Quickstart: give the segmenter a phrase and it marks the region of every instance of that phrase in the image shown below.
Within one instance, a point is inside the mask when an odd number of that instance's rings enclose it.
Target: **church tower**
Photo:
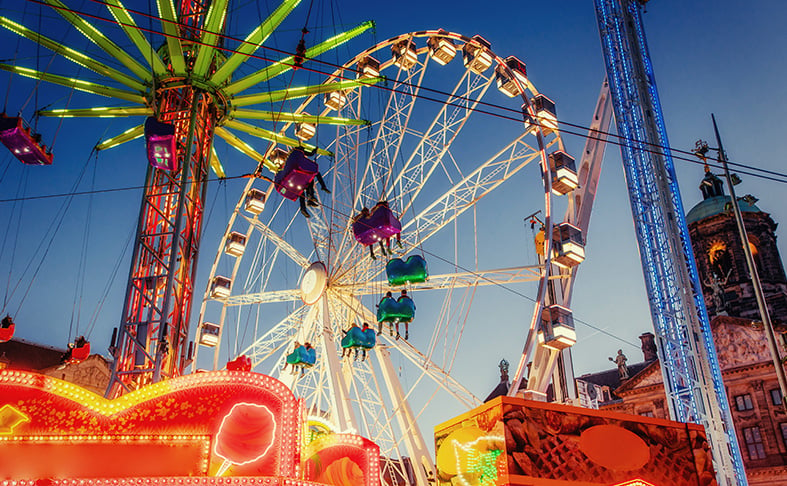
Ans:
[[[730,196],[725,194],[723,182],[706,166],[705,175],[699,187],[704,199],[689,211],[686,218],[709,316],[727,315],[755,320],[760,320],[757,304],[747,269],[746,262],[732,208]],[[748,243],[755,261],[773,323],[787,325],[787,279],[777,246],[775,232],[777,225],[768,214],[760,210],[755,204],[757,199],[750,195],[738,198],[739,205],[749,239]]]

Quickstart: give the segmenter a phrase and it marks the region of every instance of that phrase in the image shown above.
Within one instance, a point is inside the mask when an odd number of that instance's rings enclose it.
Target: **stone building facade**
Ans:
[[[730,202],[718,177],[707,171],[700,187],[704,199],[688,212],[687,219],[706,304],[711,318],[711,327],[732,416],[750,485],[787,485],[787,418],[772,359],[754,295]],[[653,334],[647,333],[639,337],[643,343],[643,361],[628,366],[629,378],[622,378],[616,369],[585,375],[578,378],[578,388],[585,391],[584,401],[599,408],[668,419],[669,414],[659,360],[652,354]],[[749,242],[766,296],[770,314],[776,328],[781,355],[785,356],[785,332],[787,328],[787,280],[776,244],[776,223],[755,205],[756,199],[746,196],[739,201],[749,237]],[[591,400],[589,390],[596,399]]]
[[[108,385],[111,372],[109,361],[103,356],[96,354],[91,355],[83,361],[78,363],[63,364],[61,359],[66,350],[38,344],[19,339],[13,339],[7,342],[0,343],[0,369],[32,371],[76,384],[99,395],[103,396]]]

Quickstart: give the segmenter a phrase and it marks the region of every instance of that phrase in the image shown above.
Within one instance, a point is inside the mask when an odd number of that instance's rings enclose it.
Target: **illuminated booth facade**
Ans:
[[[179,377],[147,386],[112,400],[105,399],[76,385],[39,374],[7,370],[0,372],[0,481],[7,485],[80,485],[184,485],[231,484],[367,486],[379,486],[379,458],[379,448],[371,442],[354,435],[327,434],[308,444],[309,435],[304,433],[307,422],[302,404],[285,385],[273,378],[255,373],[232,371],[201,373]],[[320,458],[319,469],[314,466],[315,456]]]

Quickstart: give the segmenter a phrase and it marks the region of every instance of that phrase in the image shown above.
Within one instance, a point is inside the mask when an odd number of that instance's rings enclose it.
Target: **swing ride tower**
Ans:
[[[148,167],[122,317],[111,344],[114,361],[107,397],[115,397],[149,383],[180,375],[189,359],[188,330],[208,175],[211,168],[221,178],[226,174],[213,146],[214,134],[255,161],[256,173],[265,168],[273,172],[280,168],[236,134],[233,129],[269,143],[315,150],[322,156],[332,153],[259,126],[260,121],[278,121],[285,125],[300,124],[365,125],[366,121],[255,109],[253,105],[278,102],[376,83],[380,78],[344,79],[328,84],[293,87],[276,91],[242,93],[292,70],[370,29],[374,24],[368,21],[311,47],[302,49],[240,79],[231,79],[234,72],[258,51],[269,37],[298,5],[301,0],[285,0],[244,39],[229,39],[237,45],[234,49],[222,49],[226,38],[223,32],[229,0],[163,0],[156,2],[164,40],[157,51],[148,38],[157,33],[139,28],[131,14],[146,16],[150,14],[128,10],[119,0],[106,0],[105,5],[112,18],[103,18],[73,10],[58,0],[44,0],[48,5],[120,66],[112,67],[8,18],[0,16],[0,25],[111,81],[106,85],[2,63],[1,70],[129,103],[135,106],[41,110],[39,115],[57,117],[145,117],[155,125],[174,128],[174,143],[156,153],[146,132],[147,122],[97,144],[96,150],[109,149],[144,135],[148,142]],[[97,18],[116,25],[136,47],[144,61],[125,51],[84,17]],[[169,164],[157,164],[156,157],[163,157]]]
[[[200,237],[213,132],[223,102],[212,93],[182,78],[163,79],[155,90],[154,107],[158,120],[175,126],[175,170],[169,170],[148,166],[121,323],[113,343],[115,358],[108,395],[113,396],[153,381],[178,376],[188,358],[188,330]],[[185,0],[180,5],[181,39],[185,40],[182,52],[174,54],[168,50],[164,59],[183,67],[192,60],[192,71],[197,70],[196,62],[206,57],[196,52],[207,9],[203,1]],[[223,19],[217,20],[214,15],[207,30],[222,29]],[[213,62],[202,61],[201,69],[210,68]]]

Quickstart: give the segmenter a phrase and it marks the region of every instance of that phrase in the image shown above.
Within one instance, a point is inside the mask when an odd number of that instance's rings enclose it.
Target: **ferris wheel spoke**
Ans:
[[[385,111],[380,121],[375,123],[376,135],[371,144],[372,149],[365,165],[364,173],[360,181],[353,207],[358,209],[362,206],[371,207],[377,202],[377,198],[383,195],[387,179],[392,172],[399,153],[420,88],[421,82],[426,70],[426,62],[417,64],[417,68],[406,70],[399,69],[397,73],[397,79],[393,82],[394,86],[389,95]],[[390,65],[392,61],[388,61],[383,67]]]
[[[227,120],[224,124],[224,126],[242,131],[248,134],[266,141],[277,143],[290,147],[301,147],[307,150],[312,150],[316,149],[318,154],[332,156],[331,152],[316,147],[295,139],[267,129],[236,120]],[[266,158],[265,163],[273,172],[278,171],[278,167],[269,166],[270,162]],[[229,142],[225,136],[221,135],[217,127],[216,133]],[[231,133],[226,130],[223,132]]]
[[[239,66],[258,50],[278,26],[292,11],[302,0],[285,0],[257,28],[253,30],[235,50],[235,51],[219,68],[210,78],[210,82],[219,85],[225,82]]]
[[[290,290],[283,290],[262,292],[237,295],[232,296],[226,299],[226,305],[229,307],[244,305],[251,305],[281,302],[294,302],[300,299],[302,292],[298,289],[292,289]]]
[[[263,238],[272,243],[280,250],[288,256],[289,256],[292,261],[304,269],[309,266],[311,262],[296,249],[282,238],[279,234],[274,231],[267,225],[257,219],[250,219],[251,224],[260,232]]]
[[[403,168],[391,185],[387,190],[390,197],[395,186],[398,192],[397,196],[402,202],[401,214],[406,213],[434,171],[439,165],[471,115],[493,82],[494,78],[476,74],[467,70],[444,103],[426,132],[405,163]]]
[[[170,60],[174,74],[186,74],[186,64],[179,29],[179,21],[173,0],[157,0],[158,11],[161,21],[162,31],[165,35]]]
[[[439,366],[405,340],[398,340],[384,334],[377,336],[387,342],[388,347],[394,348],[414,365],[420,368],[434,383],[453,396],[461,403],[471,409],[482,402]],[[367,322],[376,322],[376,315],[370,310],[359,302],[355,297],[337,294],[337,298],[349,306],[354,306]]]
[[[255,342],[243,350],[240,354],[248,356],[252,361],[253,367],[257,367],[262,363],[270,358],[270,356],[281,350],[289,344],[290,335],[299,327],[309,310],[309,306],[303,305],[296,309],[272,327],[262,336],[255,340]]]
[[[153,109],[143,106],[129,106],[127,107],[110,107],[78,108],[43,110],[36,112],[41,116],[65,118],[76,117],[84,117],[107,118],[134,116],[149,116],[153,114]]]
[[[453,221],[461,214],[475,205],[487,194],[514,175],[531,162],[539,158],[540,152],[523,141],[527,134],[523,133],[495,155],[482,163],[471,173],[432,203],[412,219],[403,224],[403,244],[406,252],[419,245],[433,236],[443,227]]]
[[[219,38],[219,34],[226,15],[228,0],[213,0],[204,19],[204,23],[201,34],[200,43],[196,59],[192,68],[192,72],[197,76],[201,77],[205,77],[209,67],[213,60],[216,49],[214,46]]]
[[[383,400],[384,393],[376,377],[369,358],[364,362],[349,364],[352,368],[352,395],[357,407],[361,410],[362,432],[379,445],[389,450],[393,448],[397,443],[396,435],[391,426],[394,419],[389,412],[392,407]]]
[[[262,83],[291,70],[296,65],[294,56],[289,56],[263,69],[251,74],[231,83],[224,88],[225,93],[229,95],[234,95],[248,88]],[[366,21],[351,29],[326,40],[306,50],[304,54],[305,59],[314,58],[322,54],[343,44],[374,26],[374,22]]]
[[[460,272],[438,275],[430,275],[428,281],[408,284],[408,288],[414,291],[421,290],[433,290],[495,285],[502,286],[519,283],[537,281],[542,277],[543,265],[533,265],[501,269]],[[387,279],[367,282],[343,284],[337,284],[332,286],[331,290],[349,295],[376,295],[380,293],[380,289],[389,285]],[[553,278],[564,278],[559,274]]]
[[[144,132],[144,127],[141,125],[133,127],[114,137],[105,140],[96,145],[96,150],[103,150],[115,147],[124,143],[143,136]]]

